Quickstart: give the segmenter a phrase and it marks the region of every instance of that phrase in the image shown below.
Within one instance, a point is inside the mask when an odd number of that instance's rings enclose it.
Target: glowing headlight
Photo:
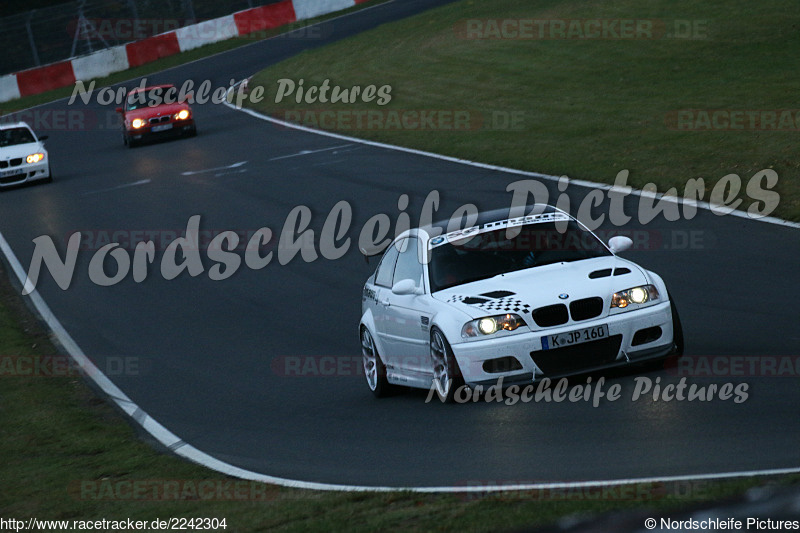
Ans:
[[[462,330],[462,337],[476,337],[480,334],[485,335],[491,335],[501,330],[512,331],[526,324],[522,318],[515,314],[503,314],[474,320],[465,324]]]
[[[189,111],[184,109],[177,113],[174,117],[179,120],[184,120],[188,118],[190,114]]]
[[[44,158],[44,154],[42,153],[34,153],[36,154],[31,154],[26,157],[26,162],[30,164],[37,163],[43,160]]]
[[[622,291],[618,292],[612,295],[611,308],[627,308],[631,303],[636,304],[642,304],[651,301],[659,300],[659,294],[657,288],[653,285],[646,285],[644,286],[635,287]]]
[[[132,121],[132,126],[134,129],[138,129],[144,126],[145,125],[145,121],[141,119],[137,118]]]

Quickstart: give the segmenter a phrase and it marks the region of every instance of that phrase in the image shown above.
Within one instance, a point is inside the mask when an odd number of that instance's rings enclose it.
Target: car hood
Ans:
[[[133,120],[137,118],[144,119],[156,116],[160,116],[174,114],[184,109],[189,109],[188,105],[184,103],[175,103],[173,104],[164,104],[159,106],[136,109],[125,113],[125,118],[128,120]]]
[[[447,303],[475,318],[496,314],[510,313],[527,314],[539,307],[561,303],[566,304],[579,299],[594,297],[602,297],[607,310],[614,292],[649,283],[648,277],[643,270],[634,263],[615,256],[608,256],[578,261],[552,264],[509,273],[457,286],[434,293],[433,298]]]
[[[0,148],[0,160],[4,160],[18,158],[25,158],[26,156],[35,153],[46,152],[40,142],[34,142],[32,143],[28,143],[9,146]]]

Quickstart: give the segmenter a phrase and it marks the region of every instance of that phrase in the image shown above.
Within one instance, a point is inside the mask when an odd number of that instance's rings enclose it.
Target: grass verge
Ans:
[[[800,113],[794,99],[799,85],[793,76],[800,53],[800,41],[789,38],[800,23],[800,12],[787,13],[782,0],[768,0],[759,4],[738,0],[724,4],[675,1],[597,3],[551,0],[534,4],[524,0],[464,0],[357,35],[321,49],[310,50],[258,73],[251,84],[266,87],[266,98],[254,108],[276,117],[370,139],[520,169],[611,183],[622,168],[630,170],[629,184],[639,188],[654,182],[662,192],[674,186],[682,196],[687,180],[700,177],[706,182],[706,201],[714,184],[727,174],[739,174],[745,185],[758,170],[774,168],[780,179],[775,189],[782,197],[773,215],[800,221],[800,187],[797,142],[800,131]],[[276,103],[279,79],[304,80],[304,88],[324,83],[342,86],[391,85],[391,101],[382,107],[376,103],[295,103],[296,92]],[[464,111],[470,116],[461,130],[445,118],[421,127],[390,120],[392,111]],[[604,38],[579,38],[596,29],[586,21],[616,21]],[[534,19],[532,38],[514,38],[514,21]],[[382,111],[374,122],[356,120],[357,111]],[[744,190],[738,191],[742,210],[755,202]],[[330,110],[345,113],[326,121],[320,112]],[[628,39],[621,31],[624,23],[635,28]],[[502,21],[512,21],[504,35]]]

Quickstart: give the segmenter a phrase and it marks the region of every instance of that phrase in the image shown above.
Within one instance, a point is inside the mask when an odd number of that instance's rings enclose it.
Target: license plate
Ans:
[[[554,335],[550,335],[542,338],[542,350],[553,349],[588,342],[609,337],[608,327],[605,323],[594,327],[571,331]]]
[[[170,123],[171,124],[167,124],[154,126],[151,129],[152,132],[156,132],[165,131],[170,129],[174,126]]]
[[[4,177],[11,176],[19,174],[22,174],[24,171],[24,169],[16,169],[12,170],[9,170],[0,172],[0,177]]]

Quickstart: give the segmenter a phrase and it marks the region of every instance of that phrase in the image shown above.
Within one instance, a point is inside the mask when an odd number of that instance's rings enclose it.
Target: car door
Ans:
[[[393,338],[388,331],[391,318],[389,315],[391,290],[395,267],[399,253],[398,249],[394,246],[390,246],[385,252],[377,269],[374,279],[374,298],[372,306],[375,331],[380,347],[379,353],[385,365],[390,368],[396,366],[395,358],[397,357],[396,346]]]
[[[430,373],[429,337],[430,309],[426,298],[423,280],[423,266],[419,258],[419,240],[415,235],[399,241],[399,251],[392,279],[392,287],[404,280],[412,280],[418,290],[413,294],[394,294],[390,288],[387,292],[388,304],[385,308],[387,341],[392,347],[394,364],[406,372],[423,373]]]

